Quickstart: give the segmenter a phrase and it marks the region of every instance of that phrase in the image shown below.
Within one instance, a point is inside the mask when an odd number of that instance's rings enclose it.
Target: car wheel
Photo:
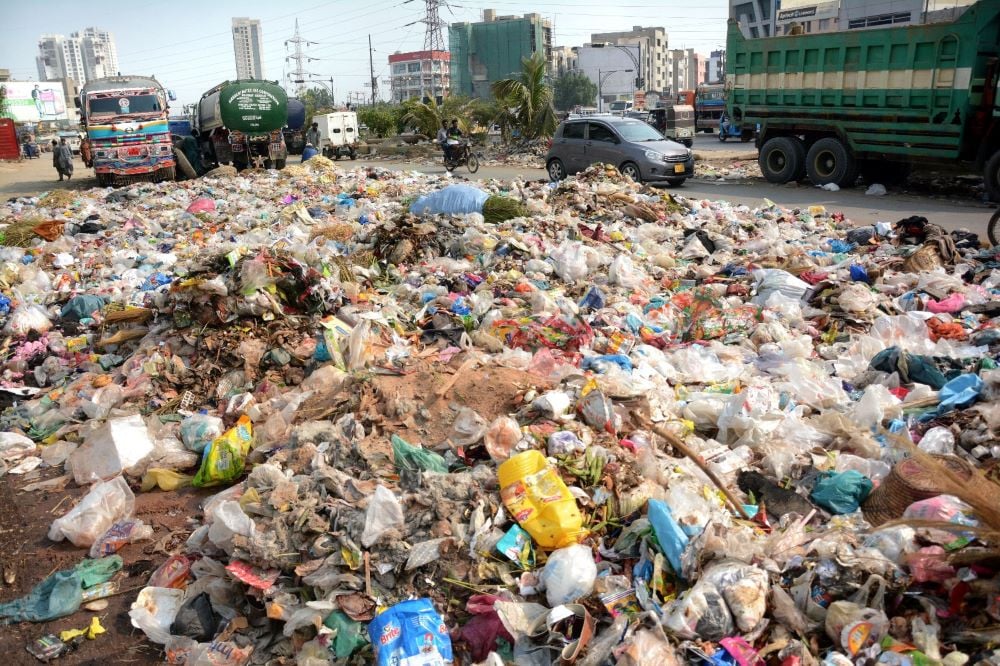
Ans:
[[[820,186],[833,183],[841,187],[851,186],[857,177],[857,169],[856,162],[849,150],[839,139],[828,137],[816,141],[809,149],[806,161],[806,171],[811,183]]]
[[[566,178],[566,170],[560,159],[551,159],[547,165],[547,169],[549,176],[552,181],[560,181]]]
[[[686,178],[671,178],[666,180],[668,184],[673,187],[678,187],[682,185],[686,180]]]
[[[805,151],[801,143],[793,137],[775,137],[767,141],[761,149],[758,161],[763,175],[768,182],[782,184],[796,180],[801,176],[801,171],[804,165]]]
[[[642,183],[641,173],[637,165],[632,162],[625,162],[619,169],[620,173],[625,176],[638,183]]]

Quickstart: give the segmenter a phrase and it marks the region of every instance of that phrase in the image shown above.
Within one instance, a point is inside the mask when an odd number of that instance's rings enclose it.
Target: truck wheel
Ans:
[[[275,169],[280,170],[284,169],[286,165],[286,159],[276,159],[275,162]]]
[[[792,137],[775,137],[767,141],[761,149],[758,160],[763,175],[768,182],[781,184],[800,179],[805,161],[805,152],[801,142]]]
[[[857,168],[856,161],[848,149],[839,139],[827,137],[818,140],[809,149],[806,161],[806,171],[810,180],[814,185],[821,186],[832,183],[842,187],[852,186],[857,177]]]
[[[190,163],[186,156],[181,150],[174,148],[173,153],[178,167],[186,179],[192,180],[197,177],[197,173]]]
[[[245,170],[248,166],[248,160],[245,154],[235,155],[233,157],[233,165],[237,170],[238,172]]]
[[[986,193],[990,201],[1000,202],[1000,150],[997,150],[986,163],[984,170],[984,181]]]

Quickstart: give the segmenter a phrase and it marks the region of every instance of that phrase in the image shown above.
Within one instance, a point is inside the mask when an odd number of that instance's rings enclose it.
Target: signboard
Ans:
[[[6,91],[6,110],[3,116],[12,119],[16,122],[33,122],[68,119],[67,110],[62,84],[58,82],[22,82],[8,81],[0,84]]]
[[[776,16],[776,24],[781,25],[793,22],[807,22],[812,20],[833,18],[839,15],[840,2],[816,2],[816,0],[782,0]]]
[[[267,132],[279,129],[287,122],[287,96],[283,89],[275,84],[261,81],[250,83],[238,83],[225,86],[220,92],[219,105],[223,122],[228,129],[246,132]]]

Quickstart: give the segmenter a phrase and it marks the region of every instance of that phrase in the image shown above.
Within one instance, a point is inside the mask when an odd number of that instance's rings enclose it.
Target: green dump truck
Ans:
[[[205,92],[193,112],[192,123],[206,161],[217,164],[231,164],[240,170],[249,167],[284,168],[287,157],[287,150],[282,131],[287,119],[287,94],[276,82],[250,79],[224,82]]]
[[[979,0],[953,22],[752,39],[745,38],[734,21],[729,21],[726,68],[729,118],[745,126],[758,125],[759,164],[766,180],[781,184],[807,176],[813,184],[851,186],[860,174],[870,182],[890,183],[905,178],[910,167],[958,165],[984,174],[989,198],[1000,202],[1000,109],[997,105],[998,51],[1000,44],[1000,0]]]

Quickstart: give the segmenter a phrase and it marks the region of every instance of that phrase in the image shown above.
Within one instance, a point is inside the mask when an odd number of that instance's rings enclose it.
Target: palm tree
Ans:
[[[406,111],[402,119],[403,124],[412,126],[422,133],[433,138],[444,120],[450,121],[453,117],[457,119],[460,129],[467,134],[472,125],[470,119],[473,107],[470,99],[460,96],[449,96],[444,99],[442,104],[438,104],[434,98],[429,98],[426,102],[413,100],[403,103]]]
[[[505,137],[509,138],[509,132],[514,129],[519,130],[523,139],[534,139],[553,135],[557,124],[553,102],[553,89],[545,83],[546,63],[541,52],[537,52],[529,58],[522,59],[522,70],[518,78],[499,80],[492,84],[491,89],[500,109],[497,120]]]

